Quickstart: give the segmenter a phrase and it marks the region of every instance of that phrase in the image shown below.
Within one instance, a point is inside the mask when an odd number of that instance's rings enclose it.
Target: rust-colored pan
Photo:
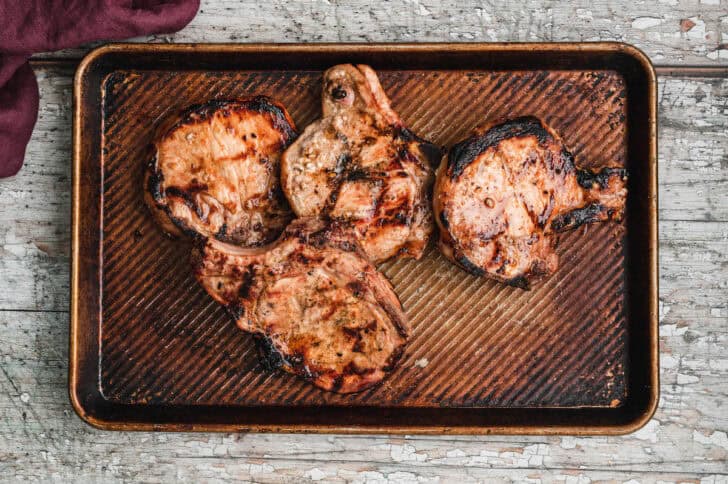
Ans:
[[[70,392],[74,408],[84,420],[99,428],[126,430],[302,431],[306,432],[612,434],[634,431],[649,420],[658,401],[657,286],[656,87],[654,71],[646,56],[629,45],[610,43],[579,44],[169,45],[114,44],[95,50],[81,63],[75,79],[73,231]],[[411,340],[397,370],[382,385],[355,395],[328,394],[290,375],[265,371],[257,361],[254,344],[193,280],[188,262],[189,246],[164,237],[147,212],[142,197],[143,164],[158,124],[188,105],[212,99],[264,94],[284,102],[300,129],[320,115],[321,72],[329,66],[346,62],[370,64],[378,73],[395,109],[415,133],[447,147],[487,120],[533,114],[555,127],[575,154],[577,166],[621,164],[630,170],[627,216],[622,223],[592,225],[562,236],[558,248],[561,262],[557,273],[528,292],[470,276],[447,261],[431,246],[421,261],[406,260],[383,265],[405,307],[413,327]]]

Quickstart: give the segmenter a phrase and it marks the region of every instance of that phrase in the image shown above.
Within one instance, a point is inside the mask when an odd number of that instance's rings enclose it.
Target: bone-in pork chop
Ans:
[[[435,216],[440,229],[440,250],[449,258],[470,272],[526,289],[530,283],[556,271],[559,259],[554,251],[554,234],[587,223],[619,219],[623,214],[626,197],[626,170],[616,167],[607,167],[596,173],[576,168],[572,156],[554,130],[537,118],[525,117],[478,129],[473,136],[453,146],[438,170],[434,196]]]
[[[399,301],[389,282],[366,258],[350,229],[314,218],[293,221],[276,242],[265,248],[241,248],[210,239],[193,253],[193,264],[197,279],[214,299],[226,306],[240,328],[257,336],[266,366],[281,369],[297,375],[326,390],[344,393],[357,392],[378,383],[393,369],[403,350],[408,331],[406,319]]]
[[[281,183],[293,210],[300,217],[314,216],[348,223],[354,227],[364,251],[375,264],[393,257],[421,257],[434,226],[430,208],[430,192],[433,179],[433,169],[440,160],[440,150],[407,130],[397,114],[393,111],[374,71],[368,66],[338,65],[324,72],[322,100],[323,117],[307,127],[298,139],[283,154],[281,168]]]

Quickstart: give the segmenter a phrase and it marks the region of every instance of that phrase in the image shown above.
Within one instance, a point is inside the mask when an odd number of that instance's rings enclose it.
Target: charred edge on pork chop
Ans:
[[[276,238],[293,216],[280,186],[279,175],[279,159],[282,152],[297,136],[292,118],[281,104],[263,95],[236,100],[216,100],[188,107],[177,116],[168,120],[161,125],[159,130],[161,134],[154,145],[150,147],[153,153],[146,169],[145,199],[155,219],[167,235],[174,237],[184,235],[189,237],[210,236],[226,242],[254,246],[265,244]],[[213,188],[189,174],[190,180],[183,186],[164,186],[165,181],[164,170],[159,165],[159,150],[154,148],[180,130],[211,122],[216,115],[221,114],[225,119],[240,114],[265,115],[273,130],[279,133],[280,140],[270,147],[270,153],[258,153],[254,147],[249,156],[261,155],[261,161],[269,174],[264,195],[255,197],[262,206],[262,222],[246,227],[231,226],[227,221],[219,225],[214,232],[206,232],[206,227],[208,215],[199,202],[198,196]],[[186,217],[175,216],[170,205],[170,199],[183,203],[198,220],[193,223]],[[243,144],[256,142],[258,135],[255,131],[241,136],[239,142]],[[247,153],[237,155],[242,159]]]
[[[408,325],[400,303],[389,282],[367,259],[351,230],[347,227],[317,219],[310,218],[293,221],[276,242],[264,248],[239,248],[210,239],[195,245],[192,259],[197,279],[214,299],[223,304],[241,329],[254,335],[263,367],[270,369],[281,369],[307,380],[323,389],[343,393],[358,392],[378,383],[392,371],[402,354],[408,332]]]
[[[598,172],[576,168],[573,157],[558,135],[538,118],[527,116],[476,129],[474,136],[454,145],[448,153],[438,173],[434,205],[440,232],[440,245],[442,252],[467,271],[475,275],[488,277],[519,288],[528,289],[531,283],[550,274],[556,269],[557,259],[553,252],[553,233],[575,228],[586,223],[620,219],[623,213],[626,194],[627,171],[623,168],[607,167]],[[503,142],[508,142],[510,151],[502,157],[513,156],[517,158],[503,160],[507,183],[482,196],[484,204],[490,201],[493,210],[503,210],[502,220],[494,219],[502,228],[484,227],[478,232],[478,227],[473,227],[474,233],[481,233],[471,240],[460,240],[453,234],[460,227],[453,227],[453,210],[458,210],[452,194],[461,186],[471,181],[461,179],[469,167],[487,152],[494,156]],[[532,223],[531,239],[512,240],[507,237],[509,228],[508,212],[500,190],[514,190],[510,176],[520,183],[536,172],[527,170],[537,170],[537,178],[533,179],[532,185],[542,184],[544,197],[550,192],[549,199],[543,199],[543,212],[533,213],[528,205],[530,194],[514,193],[509,194],[521,197],[521,203]],[[469,246],[477,246],[481,243],[493,243],[495,247],[492,257],[485,262],[488,267],[473,261],[468,257]],[[524,270],[508,275],[507,265],[513,262],[507,258],[509,254],[533,256],[531,264]],[[526,143],[520,153],[514,144],[519,139]],[[532,243],[534,254],[526,254]],[[468,177],[478,176],[474,171]]]

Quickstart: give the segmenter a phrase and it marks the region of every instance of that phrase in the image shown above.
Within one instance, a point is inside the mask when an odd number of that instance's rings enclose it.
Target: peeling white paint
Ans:
[[[248,464],[248,472],[252,475],[271,474],[275,474],[275,469],[272,465],[267,463],[260,464],[254,463]]]
[[[398,484],[426,483],[437,482],[440,480],[435,477],[433,478],[421,477],[411,472],[398,471],[386,475],[387,483]]]
[[[693,440],[701,444],[715,445],[724,449],[728,451],[728,435],[723,431],[714,431],[708,436],[694,429],[693,434]]]
[[[660,325],[660,337],[666,337],[683,336],[688,330],[687,326],[678,327],[678,324],[669,324],[665,325]]]
[[[643,427],[632,435],[639,440],[644,440],[648,441],[652,443],[657,443],[658,439],[658,432],[660,428],[660,423],[657,419],[652,419]]]
[[[571,436],[566,436],[561,438],[561,447],[565,449],[574,449],[576,446],[576,438]]]
[[[416,14],[420,16],[427,16],[432,14],[432,12],[426,8],[424,4],[419,0],[406,0],[408,4],[409,3],[416,7]]]
[[[584,20],[588,20],[590,21],[594,19],[594,18],[593,14],[591,10],[583,9],[576,9],[576,14],[577,18]]]
[[[685,33],[686,37],[690,40],[703,43],[705,42],[706,31],[706,27],[705,22],[701,19],[697,17],[690,17],[690,20],[696,24],[693,27]]]
[[[308,470],[304,475],[308,478],[314,481],[318,481],[323,479],[328,476],[327,475],[326,473],[321,470],[317,468],[313,468],[313,469]]]
[[[451,450],[448,450],[445,455],[449,458],[458,458],[467,456],[467,454],[466,453],[459,449],[455,449]]]
[[[658,308],[659,314],[658,318],[660,323],[664,320],[665,316],[669,313],[671,308],[670,305],[665,304],[661,299],[658,302]]]
[[[660,18],[652,17],[636,17],[632,22],[632,27],[638,29],[642,30],[651,28],[659,25],[664,21]]]
[[[363,471],[365,472],[360,472],[351,480],[352,484],[386,484],[387,482],[385,476],[381,472],[369,471]]]
[[[583,474],[576,475],[567,475],[563,475],[565,484],[589,484],[593,481],[591,479]]]
[[[677,383],[681,385],[685,385],[689,384],[696,383],[700,381],[698,377],[693,375],[687,375],[682,373],[678,373],[677,376]]]
[[[712,60],[724,59],[728,59],[728,49],[718,49],[712,51],[705,56]]]
[[[427,454],[416,452],[415,446],[408,444],[398,445],[392,444],[390,450],[390,457],[396,462],[423,462],[428,458]]]
[[[728,359],[722,358],[715,358],[708,361],[708,367],[712,370],[722,372],[728,372]]]
[[[670,369],[674,368],[678,366],[679,359],[674,357],[671,355],[661,355],[660,360],[660,367],[664,369]]]

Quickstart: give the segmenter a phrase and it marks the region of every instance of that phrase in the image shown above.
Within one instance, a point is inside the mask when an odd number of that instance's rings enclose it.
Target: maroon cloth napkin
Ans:
[[[37,117],[39,97],[36,78],[28,62],[29,56],[34,53],[62,49],[97,40],[115,40],[150,34],[174,32],[182,28],[191,21],[197,12],[200,0],[0,0],[0,178],[15,175],[22,165],[26,147],[31,135]]]

